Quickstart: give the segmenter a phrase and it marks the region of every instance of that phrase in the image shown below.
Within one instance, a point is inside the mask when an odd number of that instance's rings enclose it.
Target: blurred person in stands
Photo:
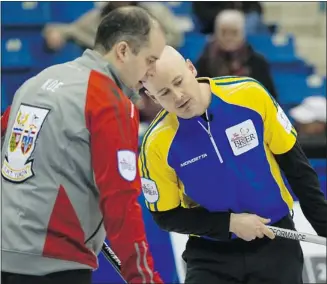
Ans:
[[[195,64],[200,77],[204,76],[209,77],[230,76],[230,75],[251,77],[263,84],[272,96],[277,100],[277,94],[270,73],[269,65],[263,56],[254,51],[252,47],[246,42],[245,35],[245,20],[244,15],[242,12],[235,10],[226,10],[218,14],[216,18],[215,32],[211,39],[207,44],[201,56],[196,64]]]
[[[214,33],[215,27],[215,21],[216,15],[225,10],[233,9],[234,10],[239,10],[245,14],[245,30],[247,35],[261,33],[268,33],[268,28],[264,24],[262,20],[262,13],[263,13],[261,5],[259,1],[219,1],[196,1],[192,3],[193,11],[196,17],[200,24],[201,28],[201,32],[206,34],[210,34]]]
[[[85,51],[81,57],[66,63],[49,67],[24,83],[15,94],[12,105],[1,118],[1,134],[4,138],[1,158],[2,162],[1,178],[2,190],[2,284],[50,284],[67,283],[90,284],[92,271],[98,267],[98,256],[106,236],[121,262],[121,272],[127,283],[163,283],[154,267],[153,260],[148,248],[141,208],[137,200],[141,191],[141,182],[137,168],[138,126],[139,121],[138,112],[133,103],[138,97],[132,89],[139,89],[140,82],[155,72],[155,62],[160,57],[166,43],[164,33],[159,23],[143,9],[138,7],[126,7],[116,9],[103,18],[97,31],[94,49]]]
[[[97,7],[80,16],[78,19],[71,23],[50,23],[45,26],[43,33],[48,47],[53,50],[58,50],[62,48],[68,40],[72,40],[83,48],[93,48],[97,28],[102,18],[114,9],[125,6],[139,6],[145,9],[160,22],[165,31],[167,43],[177,48],[183,43],[183,34],[176,23],[176,18],[169,9],[164,4],[157,2],[120,1],[112,1],[108,2],[98,2]]]
[[[291,109],[290,110],[290,115],[294,120],[294,124],[297,131],[299,135],[299,140],[305,152],[309,158],[326,158],[326,128],[327,130],[326,121],[326,98],[322,96],[312,96],[303,100],[301,104]]]

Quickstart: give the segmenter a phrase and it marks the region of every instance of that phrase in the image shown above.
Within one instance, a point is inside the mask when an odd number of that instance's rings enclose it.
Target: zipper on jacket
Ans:
[[[199,120],[198,122],[208,135],[210,140],[217,155],[220,162],[221,163],[223,163],[223,160],[218,148],[214,139],[211,133],[210,128],[210,121],[209,121],[207,112],[206,110],[206,115],[208,126],[208,130]]]

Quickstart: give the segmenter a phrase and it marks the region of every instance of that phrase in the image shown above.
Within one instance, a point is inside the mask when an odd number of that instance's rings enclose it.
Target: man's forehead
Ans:
[[[150,77],[145,84],[145,87],[151,90],[152,91],[156,91],[156,92],[161,89],[167,87],[170,83],[170,78],[169,74],[163,73],[159,74],[157,72],[155,75]]]
[[[186,67],[185,60],[176,50],[169,46],[166,46],[160,58],[156,63],[156,70],[155,74],[148,79],[148,83],[151,87],[156,89],[159,88],[168,87],[177,77],[182,75],[185,71]]]
[[[180,75],[166,73],[158,76],[155,76],[149,79],[145,84],[144,87],[155,94],[157,94],[166,89],[172,88],[171,87],[178,78],[180,78]]]
[[[148,78],[151,80],[156,83],[159,82],[167,82],[171,83],[174,79],[176,77],[181,74],[181,67],[179,66],[175,66],[171,63],[173,62],[162,62],[162,60],[160,58],[156,63],[156,71],[152,78]]]

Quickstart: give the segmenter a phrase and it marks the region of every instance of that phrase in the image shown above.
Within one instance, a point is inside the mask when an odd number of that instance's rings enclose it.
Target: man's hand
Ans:
[[[233,214],[232,212],[230,219],[230,231],[236,235],[240,238],[246,241],[251,241],[257,238],[262,238],[266,236],[271,239],[275,238],[274,233],[264,224],[268,224],[271,220],[260,217],[254,214],[249,214],[245,213],[239,214]]]

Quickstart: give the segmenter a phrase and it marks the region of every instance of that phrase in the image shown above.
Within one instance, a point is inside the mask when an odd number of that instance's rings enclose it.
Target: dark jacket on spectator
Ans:
[[[222,50],[213,42],[209,42],[205,48],[203,53],[195,65],[198,72],[198,77],[207,77],[230,76],[244,76],[251,77],[260,82],[269,92],[277,100],[277,95],[270,73],[269,65],[263,56],[254,51],[250,45],[246,44],[236,52],[226,52]]]
[[[259,1],[250,1],[246,2],[242,1],[214,1],[210,2],[204,1],[197,1],[192,3],[192,11],[196,16],[200,23],[201,27],[201,32],[207,34],[212,34],[214,30],[214,25],[215,19],[219,12],[223,10],[230,9],[236,9],[241,11],[246,14],[255,11],[262,15],[262,9],[261,5]]]

